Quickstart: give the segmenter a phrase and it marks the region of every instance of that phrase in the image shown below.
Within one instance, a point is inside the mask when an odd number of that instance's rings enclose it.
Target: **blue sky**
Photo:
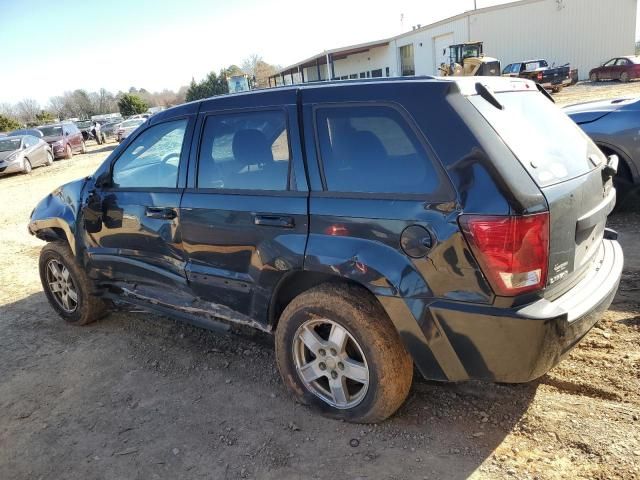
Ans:
[[[92,1],[62,0],[0,0],[0,44],[2,48],[3,68],[0,74],[0,102],[14,103],[26,97],[35,98],[44,106],[51,96],[79,88],[94,91],[102,87],[112,91],[125,90],[132,86],[149,90],[176,89],[188,83],[192,77],[199,79],[212,70],[218,70],[233,63],[239,64],[252,53],[257,53],[270,63],[286,65],[323,50],[395,35],[419,23],[424,25],[473,8],[473,0],[367,0],[325,0],[310,2],[302,0],[246,0],[233,2],[228,0],[167,0],[145,1],[123,0]],[[478,8],[504,2],[508,0],[477,0]],[[400,22],[400,13],[404,13],[404,29]]]

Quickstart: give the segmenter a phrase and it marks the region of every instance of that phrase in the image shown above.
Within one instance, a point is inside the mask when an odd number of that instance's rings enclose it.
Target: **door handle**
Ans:
[[[295,224],[293,217],[289,216],[272,215],[268,215],[256,214],[254,217],[254,224],[262,226],[269,226],[285,228],[293,228]]]
[[[156,207],[146,207],[145,212],[145,216],[149,218],[161,219],[165,219],[169,220],[173,219],[177,217],[177,213],[174,208]]]

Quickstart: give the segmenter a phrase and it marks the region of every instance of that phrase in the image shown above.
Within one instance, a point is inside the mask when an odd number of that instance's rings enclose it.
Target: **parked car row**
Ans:
[[[63,158],[70,159],[74,153],[86,153],[86,145],[82,133],[74,123],[70,122],[59,123],[41,126],[35,128],[18,130],[11,132],[6,136],[0,137],[0,175],[20,172],[25,173],[30,173],[33,167],[44,165],[51,165],[55,159]]]

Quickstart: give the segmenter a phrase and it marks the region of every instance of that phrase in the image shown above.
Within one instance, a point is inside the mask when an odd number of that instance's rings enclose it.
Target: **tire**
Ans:
[[[81,154],[85,154],[86,152],[86,145],[84,141],[82,141],[81,146]]]
[[[71,159],[73,156],[73,152],[70,144],[67,144],[65,148],[65,158],[67,159]]]
[[[618,211],[633,210],[633,205],[637,205],[637,192],[640,191],[640,187],[634,184],[631,172],[629,168],[623,160],[619,159],[619,164],[618,171],[613,180],[614,187],[616,188],[616,210]]]
[[[54,161],[54,158],[51,152],[48,151],[47,154],[47,159],[45,164],[46,166],[50,166],[53,165]]]
[[[329,417],[359,423],[377,423],[391,416],[404,402],[411,387],[413,372],[413,362],[403,345],[397,332],[381,306],[363,288],[351,286],[340,286],[325,284],[311,289],[299,295],[286,307],[280,318],[275,337],[275,346],[278,368],[287,387],[300,403],[311,406]],[[339,344],[331,341],[346,336],[345,348],[340,348]],[[300,371],[306,371],[310,374],[305,382]]]
[[[592,73],[591,75],[590,73],[590,81],[594,83],[597,83],[599,80],[599,78],[597,74],[596,73]]]
[[[23,173],[26,174],[30,174],[32,171],[32,165],[30,161],[26,158],[23,161]]]
[[[95,321],[104,316],[108,312],[104,301],[93,295],[93,285],[84,271],[78,265],[68,245],[63,242],[51,242],[44,246],[40,253],[39,264],[40,277],[45,293],[50,304],[59,316],[69,323],[76,325],[85,325]],[[58,275],[54,274],[57,269]]]
[[[553,93],[558,93],[562,91],[563,87],[564,86],[557,86],[556,88],[555,86],[552,90]]]
[[[622,83],[626,83],[629,82],[629,74],[626,72],[622,72],[619,78],[619,79]]]

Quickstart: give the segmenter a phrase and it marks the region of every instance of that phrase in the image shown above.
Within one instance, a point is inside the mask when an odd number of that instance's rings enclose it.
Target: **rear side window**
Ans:
[[[287,189],[290,158],[285,111],[257,111],[254,112],[209,116],[205,123],[198,163],[198,188],[206,188],[283,191]]]
[[[537,91],[530,92],[513,92],[497,93],[496,97],[505,108],[500,111],[478,95],[468,97],[470,101],[492,126],[530,174],[538,185],[543,187],[571,179],[586,173],[595,167],[588,158],[588,154],[597,150],[591,141],[575,123],[556,106]]]
[[[316,119],[320,153],[327,190],[338,192],[381,193],[421,194],[434,192],[438,187],[438,176],[432,163],[414,132],[400,113],[393,108],[385,106],[320,107],[316,112]]]

